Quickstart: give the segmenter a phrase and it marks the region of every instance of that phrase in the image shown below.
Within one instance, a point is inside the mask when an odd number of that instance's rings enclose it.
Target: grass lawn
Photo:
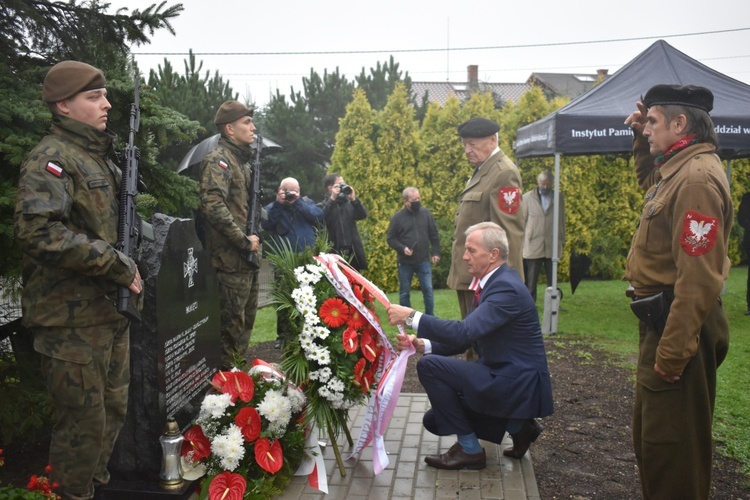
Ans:
[[[720,452],[741,462],[746,473],[750,478],[750,391],[745,387],[750,379],[750,316],[746,316],[745,288],[748,269],[743,266],[731,270],[723,303],[729,319],[730,329],[730,350],[727,358],[718,371],[718,381],[714,428],[714,439],[721,443]],[[624,365],[634,370],[637,356],[637,322],[628,305],[629,300],[624,293],[627,283],[620,281],[583,281],[572,295],[569,283],[559,284],[563,292],[562,309],[559,317],[557,337],[579,340],[583,356],[587,345],[592,345],[617,355]],[[275,339],[276,323],[275,311],[271,305],[258,311],[252,342],[261,342]],[[437,315],[450,319],[460,319],[455,292],[451,290],[435,290],[435,310]],[[423,311],[422,294],[418,291],[412,291],[412,306]],[[541,318],[543,304],[544,286],[538,288],[538,303]],[[381,322],[387,326],[387,318],[379,307]],[[390,293],[389,300],[398,303],[397,293]],[[388,334],[395,336],[396,327],[387,327]]]

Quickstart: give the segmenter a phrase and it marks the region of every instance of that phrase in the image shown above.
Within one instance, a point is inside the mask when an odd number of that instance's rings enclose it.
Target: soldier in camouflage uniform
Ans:
[[[205,157],[200,167],[201,183],[200,189],[201,209],[206,221],[206,242],[219,282],[221,321],[222,368],[227,369],[233,366],[235,360],[245,360],[256,315],[259,285],[258,280],[258,270],[251,267],[247,260],[248,253],[260,250],[258,236],[246,234],[249,211],[249,200],[252,189],[252,179],[250,162],[253,150],[249,147],[254,141],[253,110],[236,101],[226,101],[218,110],[214,121],[221,135],[218,146]]]
[[[14,217],[16,238],[23,253],[23,322],[34,334],[34,349],[42,355],[42,370],[57,413],[50,446],[51,479],[60,483],[60,493],[64,499],[89,499],[94,497],[94,486],[109,482],[107,464],[126,413],[129,379],[129,322],[116,311],[117,286],[127,286],[134,294],[141,294],[142,282],[135,263],[114,247],[117,240],[118,200],[121,171],[109,160],[114,136],[107,128],[107,113],[111,106],[106,98],[105,79],[101,71],[87,64],[73,61],[64,61],[52,67],[44,79],[43,96],[53,115],[50,131],[30,153],[21,169]]]

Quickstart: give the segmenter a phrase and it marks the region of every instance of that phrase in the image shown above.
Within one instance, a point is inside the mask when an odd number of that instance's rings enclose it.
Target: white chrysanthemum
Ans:
[[[244,441],[241,430],[238,426],[231,423],[227,430],[223,433],[215,438],[211,443],[211,451],[219,457],[221,466],[226,470],[233,471],[238,467],[241,460],[244,457],[245,449],[243,445]]]
[[[287,397],[290,403],[292,412],[296,413],[300,412],[305,405],[306,399],[303,392],[297,388],[289,387],[287,391]]]
[[[335,392],[343,392],[345,388],[345,386],[343,382],[337,377],[333,377],[327,384],[330,389]]]
[[[313,335],[318,338],[322,340],[324,340],[328,337],[330,333],[329,329],[323,326],[317,326],[313,328]]]
[[[330,351],[325,347],[320,346],[314,354],[314,359],[321,365],[329,365],[331,361]]]
[[[202,403],[199,415],[198,420],[203,421],[214,419],[213,420],[221,418],[224,414],[228,407],[234,405],[231,401],[231,394],[212,394],[210,395],[206,395]]]
[[[320,374],[321,381],[326,382],[331,378],[332,374],[332,369],[329,367],[324,367],[319,370]]]
[[[280,391],[270,390],[265,395],[263,400],[258,406],[258,410],[260,414],[272,423],[277,424],[285,428],[291,418],[291,411],[292,405],[288,398],[283,395]]]

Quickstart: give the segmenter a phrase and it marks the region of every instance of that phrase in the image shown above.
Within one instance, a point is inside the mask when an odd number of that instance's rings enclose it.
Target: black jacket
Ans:
[[[333,245],[335,251],[347,258],[351,257],[351,264],[357,270],[367,269],[367,263],[362,241],[356,226],[356,221],[366,219],[367,211],[363,204],[357,199],[351,203],[345,196],[334,201],[327,197],[320,205],[324,213],[324,217],[329,239]]]

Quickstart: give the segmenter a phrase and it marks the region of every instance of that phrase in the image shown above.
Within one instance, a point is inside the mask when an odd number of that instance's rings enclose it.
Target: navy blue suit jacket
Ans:
[[[503,264],[488,280],[480,295],[478,306],[461,321],[448,320],[426,315],[421,315],[417,333],[418,337],[429,339],[432,345],[432,355],[450,356],[465,352],[467,348],[474,347],[480,357],[473,363],[479,363],[485,367],[481,377],[475,377],[462,391],[466,403],[477,412],[503,418],[526,418],[543,417],[553,413],[551,385],[545,350],[535,303],[516,271]]]

